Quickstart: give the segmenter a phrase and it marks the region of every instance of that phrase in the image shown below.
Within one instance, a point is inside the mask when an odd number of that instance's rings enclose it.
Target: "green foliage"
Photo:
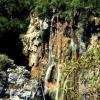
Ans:
[[[40,16],[49,16],[47,14],[50,12],[49,7],[50,6],[48,0],[35,0],[34,4],[35,8],[34,6],[35,10],[34,8],[35,13],[39,15]]]
[[[14,19],[10,19],[10,21],[7,17],[1,16],[0,17],[0,30],[1,28],[0,33],[2,33],[3,33],[13,29],[22,31],[26,26],[26,22],[25,24],[24,21],[20,20],[16,19],[18,20]],[[2,35],[3,35],[4,34],[2,34]]]
[[[8,30],[6,29],[8,29],[10,24],[8,19],[6,17],[0,16],[0,32],[4,32]]]
[[[23,10],[27,10],[25,12],[27,11],[30,11],[32,9],[34,1],[33,3],[33,0],[0,0],[0,6],[2,15],[7,15],[5,16],[12,17],[17,17],[13,15],[16,15],[14,14],[18,15],[22,13],[22,12],[24,12],[25,11]],[[23,16],[24,15],[25,14],[23,13],[23,14],[23,15],[20,16],[19,15],[20,19],[22,16],[24,17],[27,17],[25,16]],[[11,15],[12,15],[13,16],[11,16]]]
[[[99,13],[100,9],[99,7],[100,5],[100,1],[98,0],[93,1],[95,0],[87,0],[89,1],[83,0],[35,0],[34,7],[34,12],[40,16],[46,16],[46,17],[54,15],[52,14],[56,15],[60,15],[64,16],[68,19],[70,20],[76,11],[79,10],[82,14],[84,8],[84,10],[92,9]],[[83,16],[86,16],[84,13]]]
[[[29,22],[29,16],[30,12],[33,8],[34,4],[33,0],[0,0],[0,30],[1,28],[0,32],[1,34],[9,31],[13,31],[14,30],[19,32],[19,33],[23,32],[27,30],[27,26]]]
[[[82,3],[81,5],[80,0],[72,0],[71,5],[74,9],[82,6]]]
[[[75,84],[79,85],[79,84],[84,84],[85,81],[87,81],[87,83],[86,87],[89,93],[92,93],[93,95],[94,96],[97,91],[98,88],[99,90],[100,86],[99,84],[100,82],[100,69],[99,71],[100,67],[100,41],[96,41],[95,45],[91,47],[90,45],[90,47],[83,55],[82,57],[77,60],[73,60],[69,61],[66,62],[66,65],[61,65],[63,66],[61,70],[62,70],[62,85],[63,83],[62,95],[60,96],[64,95],[64,92],[67,98],[68,96],[69,100],[72,98],[75,98],[76,96],[76,99],[81,98],[80,94],[78,92],[78,95],[75,91],[73,94],[73,92],[75,89],[75,87],[77,91],[76,85]],[[81,77],[77,80],[74,80],[75,78],[76,77]],[[76,83],[80,83],[78,84]]]
[[[0,71],[4,69],[6,66],[8,62],[9,61],[7,56],[2,54],[0,54]]]
[[[26,28],[29,22],[29,14],[33,9],[33,13],[34,12],[40,16],[45,17],[45,16],[49,16],[49,17],[53,15],[53,14],[58,15],[56,14],[65,16],[70,19],[70,18],[75,10],[78,9],[89,8],[93,8],[91,9],[95,8],[99,13],[100,9],[99,7],[100,3],[100,0],[87,0],[89,1],[83,0],[33,0],[35,1],[31,0],[0,0],[0,16],[1,14],[0,20],[0,24],[1,32],[4,32],[12,29],[16,30],[14,29],[21,31],[19,32],[26,31]],[[1,23],[3,22],[3,26]],[[2,19],[3,17],[3,20]]]

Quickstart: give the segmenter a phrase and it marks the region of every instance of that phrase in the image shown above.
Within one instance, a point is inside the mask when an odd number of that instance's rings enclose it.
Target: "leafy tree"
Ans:
[[[20,31],[20,32],[24,30],[25,30],[26,26],[27,27],[29,20],[28,22],[28,17],[30,12],[33,8],[33,2],[34,4],[33,0],[20,0],[22,1],[18,0],[0,0],[0,17],[1,15],[0,20],[0,25],[1,29],[4,28],[5,25],[5,31],[7,31],[6,29],[10,30],[15,29],[21,30]],[[4,18],[5,19],[7,20],[4,21]],[[3,21],[5,22],[3,23]],[[3,20],[2,19],[3,17]]]

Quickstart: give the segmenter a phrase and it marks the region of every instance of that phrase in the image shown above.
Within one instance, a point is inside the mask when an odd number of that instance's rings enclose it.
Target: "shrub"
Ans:
[[[2,69],[3,71],[9,61],[8,57],[6,55],[2,54],[0,54],[0,72]]]

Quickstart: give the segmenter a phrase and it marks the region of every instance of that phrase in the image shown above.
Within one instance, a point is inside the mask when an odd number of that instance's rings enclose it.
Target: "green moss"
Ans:
[[[0,54],[0,72],[2,69],[3,71],[6,66],[8,62],[9,61],[7,56],[3,54]]]

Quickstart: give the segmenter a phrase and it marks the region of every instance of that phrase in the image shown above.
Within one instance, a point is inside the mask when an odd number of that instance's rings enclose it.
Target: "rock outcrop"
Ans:
[[[40,94],[36,94],[37,91],[41,91],[38,89],[38,85],[39,83],[37,78],[37,80],[32,77],[31,76],[31,72],[27,70],[25,66],[18,66],[16,65],[12,67],[11,66],[5,71],[7,72],[1,71],[0,74],[0,98],[4,100],[33,100],[35,98],[40,96]]]
[[[34,18],[36,17],[31,17],[30,23],[28,29],[27,33],[23,36],[22,35],[22,39],[21,39],[23,43],[23,52],[26,56],[29,62],[28,64],[31,68],[32,67],[36,66],[38,62],[37,62],[40,57],[41,53],[41,38],[40,23],[40,19],[38,17]]]

